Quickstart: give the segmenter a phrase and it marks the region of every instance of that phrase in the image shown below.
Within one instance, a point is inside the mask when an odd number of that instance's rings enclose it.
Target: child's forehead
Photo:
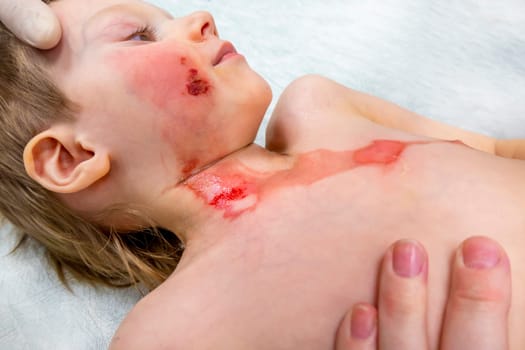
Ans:
[[[93,37],[102,31],[103,27],[111,24],[112,21],[117,21],[121,18],[138,18],[137,23],[142,25],[142,19],[151,16],[155,16],[155,18],[164,17],[165,11],[158,8],[146,2],[138,0],[60,0],[50,3],[52,9],[58,17],[62,27],[62,39],[58,45],[53,49],[45,52],[45,55],[48,59],[49,67],[56,71],[54,76],[62,76],[60,73],[62,69],[70,70],[74,65],[76,68],[78,62],[82,61],[86,54],[91,51],[85,49],[92,42]]]
[[[63,46],[70,47],[72,51],[81,51],[87,41],[86,34],[100,31],[102,27],[120,19],[127,20],[131,18],[133,22],[143,25],[142,22],[147,22],[174,18],[168,12],[144,1],[136,0],[61,0],[51,3],[53,10],[57,16],[61,24],[63,34],[62,39]]]
[[[139,0],[62,0],[51,3],[51,7],[57,14],[63,24],[72,23],[78,25],[88,22],[93,19],[111,13],[115,14],[129,12],[134,12],[138,15],[152,11],[161,12],[169,16],[169,13],[147,2]]]

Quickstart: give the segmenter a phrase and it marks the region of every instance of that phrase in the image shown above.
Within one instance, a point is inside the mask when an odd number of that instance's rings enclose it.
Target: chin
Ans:
[[[260,75],[256,72],[254,70],[254,74],[258,77],[258,79],[260,86],[261,91],[261,95],[266,97],[267,101],[266,102],[266,108],[268,107],[272,99],[273,95],[270,85],[266,79],[265,79]]]
[[[249,67],[242,74],[238,75],[236,79],[242,80],[244,86],[244,90],[249,94],[252,99],[259,101],[264,105],[268,107],[272,99],[272,91],[270,86],[266,79],[258,73]]]
[[[268,82],[261,76],[254,72],[256,75],[256,79],[254,79],[250,90],[250,97],[249,95],[250,102],[253,106],[253,110],[259,112],[261,116],[261,121],[272,100],[273,94],[270,86]]]

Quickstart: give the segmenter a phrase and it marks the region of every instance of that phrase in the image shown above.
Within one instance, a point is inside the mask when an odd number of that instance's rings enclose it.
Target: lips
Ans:
[[[234,55],[237,55],[237,52],[234,46],[229,42],[224,42],[221,46],[215,58],[214,59],[213,64],[214,66],[219,64],[226,59]]]

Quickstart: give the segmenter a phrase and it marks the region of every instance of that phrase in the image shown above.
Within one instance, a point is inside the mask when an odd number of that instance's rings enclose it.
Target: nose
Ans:
[[[203,11],[199,11],[191,14],[184,18],[185,23],[187,30],[188,37],[190,40],[199,42],[207,39],[214,36],[218,36],[217,30],[213,16],[209,12]]]

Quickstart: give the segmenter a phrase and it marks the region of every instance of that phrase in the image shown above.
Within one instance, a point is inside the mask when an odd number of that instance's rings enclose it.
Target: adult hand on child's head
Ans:
[[[399,241],[385,254],[380,277],[378,308],[368,304],[359,304],[346,314],[337,333],[336,350],[421,350],[430,349],[427,336],[426,315],[427,304],[426,275],[428,263],[426,254],[422,246],[416,242]],[[450,288],[441,335],[440,350],[472,349],[481,350],[508,350],[507,318],[510,305],[511,288],[509,260],[501,247],[492,240],[482,237],[474,237],[466,240],[457,251],[453,263]],[[419,267],[409,263],[419,261],[423,263]]]
[[[4,24],[16,35],[22,40],[29,44],[41,49],[49,49],[55,46],[59,41],[61,37],[61,28],[58,19],[47,5],[40,0],[0,0],[0,21]]]

